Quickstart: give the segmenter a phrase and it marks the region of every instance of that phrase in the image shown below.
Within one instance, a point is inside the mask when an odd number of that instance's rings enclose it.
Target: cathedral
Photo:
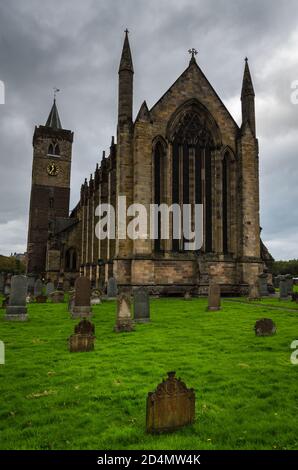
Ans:
[[[134,70],[128,35],[126,31],[119,69],[119,82],[117,140],[112,138],[108,155],[103,154],[101,163],[96,165],[95,172],[82,183],[79,202],[70,213],[69,208],[73,132],[62,127],[55,99],[46,124],[35,128],[33,139],[33,160],[28,239],[28,254],[27,275],[35,278],[40,276],[58,283],[62,278],[73,282],[78,275],[88,276],[94,287],[106,287],[109,277],[115,277],[120,288],[144,286],[154,295],[180,295],[187,292],[197,295],[206,294],[210,280],[219,283],[223,294],[246,294],[250,285],[255,282],[259,275],[267,271],[272,258],[260,238],[259,201],[259,153],[255,119],[255,95],[247,58],[245,64],[241,95],[242,123],[239,127],[196,62],[196,51],[192,48],[188,66],[151,109],[143,102],[134,120],[133,113],[133,88]],[[171,236],[167,239],[134,239],[117,237],[101,240],[94,234],[98,219],[94,212],[99,204],[108,203],[117,209],[118,196],[126,196],[128,207],[133,201],[148,207],[152,204],[203,204],[203,245],[198,251],[186,251],[182,241]]]

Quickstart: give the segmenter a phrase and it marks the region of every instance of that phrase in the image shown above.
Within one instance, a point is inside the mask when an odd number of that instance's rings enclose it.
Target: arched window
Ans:
[[[228,152],[226,152],[222,161],[222,247],[224,253],[228,253],[229,249],[229,237],[228,233],[229,227],[229,156]]]
[[[54,155],[54,148],[52,142],[49,146],[48,151],[48,155]]]
[[[77,263],[77,256],[75,248],[70,248],[66,251],[65,256],[65,271],[69,272],[74,271],[76,271]]]
[[[154,203],[158,205],[162,204],[163,194],[162,196],[163,190],[163,179],[164,163],[165,165],[164,158],[164,150],[163,146],[160,141],[155,145],[154,154]],[[161,243],[161,216],[158,212],[158,219],[157,224],[158,222],[157,232],[158,238],[154,240],[154,248],[155,252],[159,252],[162,248]]]
[[[181,118],[177,123],[174,131],[173,146],[172,175],[172,203],[180,205],[182,211],[183,204],[203,204],[204,208],[204,234],[205,232],[204,246],[207,253],[212,251],[212,200],[213,196],[212,191],[212,149],[214,146],[212,137],[204,122],[197,111],[194,109],[183,114]],[[173,239],[172,248],[174,252],[180,251],[184,251],[185,240]]]
[[[56,144],[55,147],[54,151],[54,155],[59,156],[60,154],[60,149],[59,144]]]

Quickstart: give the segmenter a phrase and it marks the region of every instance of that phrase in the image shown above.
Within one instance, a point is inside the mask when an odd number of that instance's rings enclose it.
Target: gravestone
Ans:
[[[35,298],[37,304],[38,303],[46,303],[47,301],[47,296],[45,295],[40,295]]]
[[[0,275],[0,294],[3,294],[4,292],[5,278],[4,273],[1,272]]]
[[[90,299],[91,295],[91,287],[90,280],[86,277],[81,276],[77,278],[75,282],[75,295],[74,304],[72,312],[72,318],[80,318],[89,317],[92,315]]]
[[[210,311],[217,311],[221,309],[220,287],[219,284],[214,283],[210,283],[209,287],[208,298],[208,305],[207,310]]]
[[[276,326],[272,320],[271,319],[263,318],[265,319],[258,320],[255,325],[254,329],[256,334],[256,336],[271,336],[275,334],[276,332]]]
[[[292,295],[292,301],[298,303],[298,292],[293,292]]]
[[[131,301],[129,296],[123,293],[118,296],[117,301],[117,313],[116,324],[114,328],[114,332],[130,332],[134,330],[134,325],[131,316]]]
[[[91,305],[96,305],[101,304],[101,298],[99,294],[100,293],[92,292],[91,297]]]
[[[48,282],[46,285],[46,295],[49,296],[50,296],[51,293],[55,291],[55,287],[53,282]]]
[[[190,291],[186,291],[184,295],[184,300],[192,300],[191,292]]]
[[[28,287],[27,289],[28,293],[33,294],[34,294],[34,289],[35,281],[34,277],[30,276],[28,276]]]
[[[43,294],[43,282],[39,279],[38,278],[35,282],[34,287],[34,296],[37,297]]]
[[[79,324],[75,326],[74,334],[70,336],[69,341],[69,348],[70,352],[88,352],[94,350],[95,330],[95,325],[86,319],[82,319]]]
[[[279,286],[279,299],[282,300],[287,300],[288,298],[288,283],[286,279],[284,278],[283,277],[280,281]]]
[[[68,306],[68,310],[71,314],[74,306],[75,297],[75,293],[76,292],[72,291],[70,292],[69,293]]]
[[[291,275],[287,275],[286,278],[288,290],[288,295],[292,295],[293,289],[293,277]]]
[[[52,303],[60,303],[64,302],[64,293],[65,292],[56,290],[57,291],[53,291],[49,296],[50,299]]]
[[[63,284],[63,288],[64,292],[68,292],[70,290],[71,286],[70,282],[67,278],[66,280],[64,280]]]
[[[26,276],[21,275],[17,275],[12,277],[11,286],[11,292],[8,305],[6,308],[6,313],[5,320],[11,321],[12,320],[21,321],[25,321],[28,319],[26,302],[27,290],[27,280]]]
[[[260,275],[259,274],[258,280],[259,278],[259,284],[260,296],[262,297],[267,296],[269,295],[268,288],[268,280],[267,275],[268,274],[264,273]]]
[[[195,419],[195,393],[193,389],[188,389],[183,382],[175,377],[175,372],[169,372],[167,380],[163,380],[163,382],[159,384],[154,392],[149,392],[147,398],[146,425],[147,432],[152,433],[172,432],[185,426],[193,424]]]
[[[10,280],[6,280],[6,282],[4,286],[4,294],[5,296],[9,296],[11,291],[11,282]]]
[[[112,278],[109,278],[107,288],[107,297],[112,299],[117,297],[118,292],[117,283],[116,279],[114,277],[110,277]]]
[[[151,321],[150,320],[150,302],[149,295],[147,291],[147,290],[142,287],[135,289],[133,293],[134,303],[134,321],[139,323],[143,323]]]
[[[259,282],[257,281],[254,283],[249,285],[249,293],[248,300],[251,301],[257,300],[261,300],[261,298],[259,288]]]

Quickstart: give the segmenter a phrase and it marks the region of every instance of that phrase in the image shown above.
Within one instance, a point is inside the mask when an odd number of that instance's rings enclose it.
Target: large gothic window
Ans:
[[[212,252],[212,200],[213,196],[212,191],[212,150],[214,146],[211,134],[207,129],[204,121],[198,112],[194,109],[192,109],[182,115],[175,128],[172,142],[173,148],[172,171],[172,203],[176,203],[180,205],[182,210],[183,204],[203,204],[204,208],[204,232],[205,236],[203,249],[207,252]],[[172,247],[173,251],[184,251],[184,240],[173,239]]]

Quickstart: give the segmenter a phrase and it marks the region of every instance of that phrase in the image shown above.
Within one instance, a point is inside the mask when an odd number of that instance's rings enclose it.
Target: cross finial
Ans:
[[[245,58],[245,62],[247,63],[248,62],[248,58],[246,56]]]
[[[54,92],[54,102],[56,100],[56,96],[58,92],[61,92],[59,91],[61,90],[56,87],[53,88]]]
[[[126,36],[129,32],[130,31],[126,28],[124,32],[126,33]]]
[[[198,51],[194,48],[192,48],[188,50],[188,53],[191,54],[191,59],[194,60],[196,55],[197,55]]]

